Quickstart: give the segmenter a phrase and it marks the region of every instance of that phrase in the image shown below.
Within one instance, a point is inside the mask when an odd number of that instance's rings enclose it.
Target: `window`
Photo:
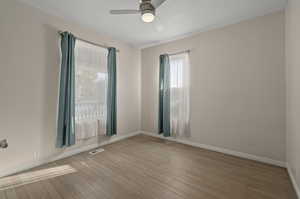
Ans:
[[[85,139],[97,136],[99,134],[105,134],[106,114],[106,104],[107,82],[107,49],[92,45],[77,39],[75,49],[75,106],[76,136],[77,140]]]
[[[171,84],[171,88],[182,88],[183,86],[183,72],[184,58],[181,56],[171,56],[170,59],[170,72],[171,76],[170,78]]]
[[[190,104],[189,99],[190,101],[189,92],[190,87],[189,68],[189,56],[186,52],[182,54],[170,56],[170,117],[171,131],[174,136],[180,136],[189,134],[189,126],[190,112],[189,108]]]

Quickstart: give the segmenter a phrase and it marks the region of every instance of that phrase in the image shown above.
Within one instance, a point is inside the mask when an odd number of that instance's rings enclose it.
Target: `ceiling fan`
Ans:
[[[155,12],[157,8],[163,4],[166,0],[141,0],[140,2],[139,9],[137,10],[111,10],[110,13],[115,15],[126,14],[141,14],[142,20],[147,23],[149,23],[153,21],[155,17]]]

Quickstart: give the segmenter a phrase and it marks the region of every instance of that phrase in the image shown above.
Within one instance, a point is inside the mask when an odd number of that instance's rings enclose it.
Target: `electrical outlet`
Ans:
[[[0,148],[7,148],[8,146],[7,140],[5,139],[3,140],[1,140],[0,143]]]
[[[34,152],[34,160],[39,160],[39,152]]]

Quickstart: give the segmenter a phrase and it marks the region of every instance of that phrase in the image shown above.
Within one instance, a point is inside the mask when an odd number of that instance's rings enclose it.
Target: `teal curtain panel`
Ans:
[[[75,43],[76,39],[72,34],[64,31],[61,35],[61,65],[60,78],[59,103],[58,112],[57,135],[57,147],[61,148],[70,146],[75,144],[75,63],[74,65],[75,60],[74,55]]]
[[[108,77],[107,98],[107,114],[106,131],[106,135],[108,136],[112,136],[117,134],[117,105],[116,92],[117,86],[116,88],[117,79],[116,81],[117,76],[116,65],[116,49],[114,48],[108,48],[108,59],[107,63],[108,67]]]
[[[166,138],[167,137],[171,136],[170,123],[170,65],[169,56],[166,54],[162,55],[160,55],[160,59],[159,78],[159,134],[163,134]]]

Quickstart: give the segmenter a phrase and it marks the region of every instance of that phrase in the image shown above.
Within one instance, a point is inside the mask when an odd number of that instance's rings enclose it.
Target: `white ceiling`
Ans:
[[[137,9],[139,0],[21,0],[39,8],[48,13],[62,17],[93,29],[100,33],[105,34],[138,47],[142,47],[164,42],[209,29],[213,27],[217,27],[273,12],[284,8],[287,0],[167,0],[157,11],[157,19],[152,23],[148,24],[142,22],[139,15],[127,15],[113,16],[109,14],[109,9]]]

